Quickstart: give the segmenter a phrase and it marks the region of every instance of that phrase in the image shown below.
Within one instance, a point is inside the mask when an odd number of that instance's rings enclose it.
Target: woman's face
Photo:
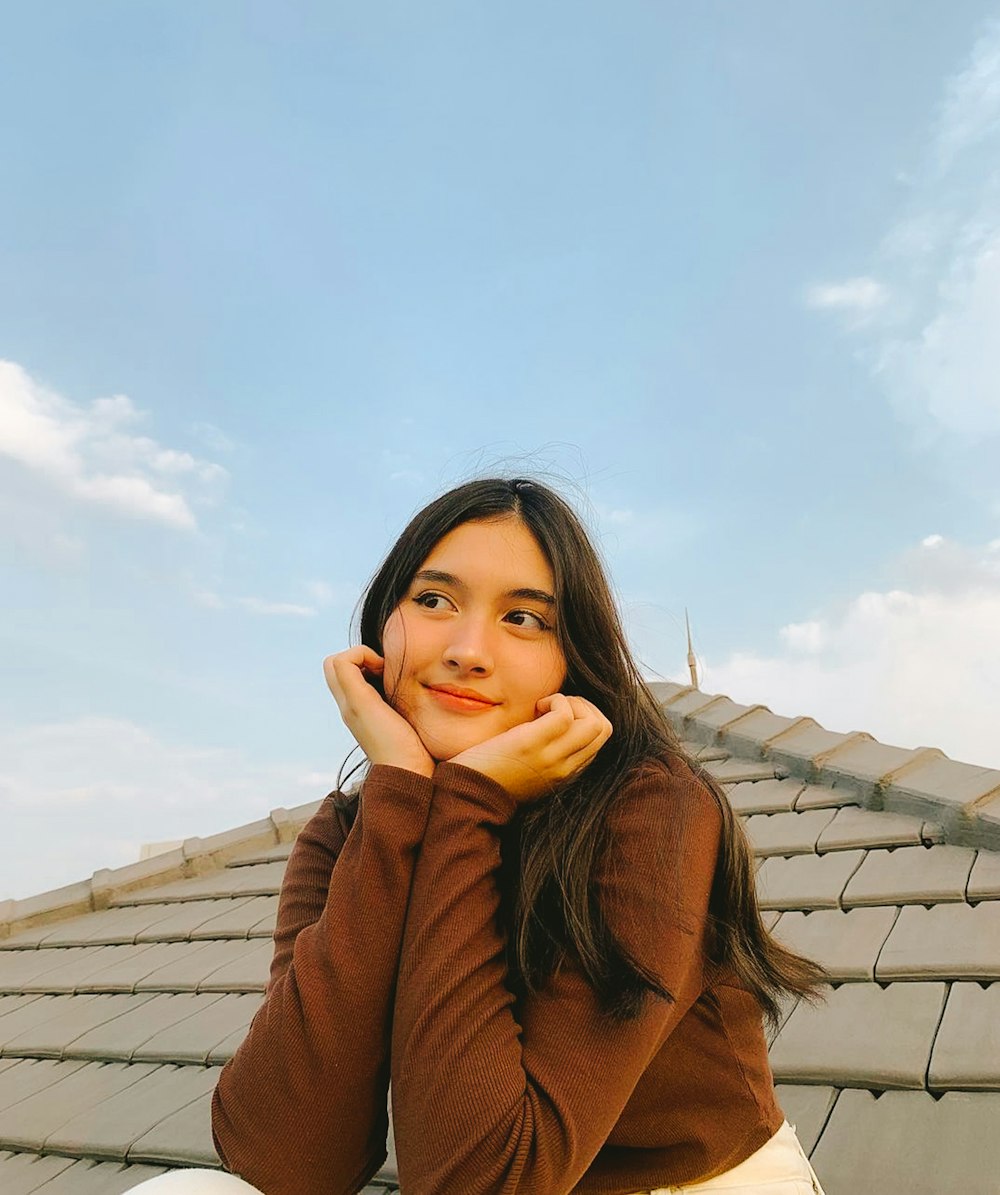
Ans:
[[[492,521],[473,521],[458,526],[439,541],[416,573],[404,598],[388,620],[383,631],[384,689],[390,702],[414,728],[432,757],[442,761],[536,716],[536,701],[559,690],[566,676],[565,660],[554,630],[555,612],[553,572],[532,534],[515,515]]]

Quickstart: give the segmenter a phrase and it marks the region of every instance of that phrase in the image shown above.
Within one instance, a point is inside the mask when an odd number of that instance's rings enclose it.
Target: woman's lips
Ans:
[[[448,709],[460,712],[483,712],[493,709],[499,703],[478,695],[471,691],[448,686],[441,687],[425,685],[425,689],[429,692],[436,702]]]

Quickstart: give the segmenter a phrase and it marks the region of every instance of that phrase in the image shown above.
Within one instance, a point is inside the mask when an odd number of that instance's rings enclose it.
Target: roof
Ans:
[[[748,830],[758,861],[758,889],[767,922],[782,941],[826,964],[833,979],[825,1005],[789,1004],[769,1050],[780,1098],[829,1195],[875,1189],[883,1193],[997,1195],[1000,1171],[1000,772],[950,760],[936,749],[903,750],[861,734],[834,734],[807,718],[787,718],[684,686],[664,683],[653,687],[686,747],[722,782]],[[219,1166],[210,1133],[210,1096],[221,1066],[237,1047],[264,995],[281,877],[295,834],[320,805],[319,800],[206,839],[191,838],[171,851],[34,898],[0,904],[0,1189],[7,1195],[114,1195],[172,1166]],[[394,1190],[393,1153],[369,1193]]]

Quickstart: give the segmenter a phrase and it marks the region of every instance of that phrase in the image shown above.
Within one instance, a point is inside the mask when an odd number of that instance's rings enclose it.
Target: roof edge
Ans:
[[[937,822],[942,828],[945,842],[1000,851],[1000,770],[953,760],[942,751],[931,747],[903,748],[884,744],[865,732],[838,733],[827,730],[811,718],[779,716],[763,705],[741,705],[724,695],[705,693],[683,683],[647,681],[673,727],[684,739],[708,746],[723,746],[737,756],[773,762],[795,778],[853,793],[865,808],[903,813]]]
[[[174,880],[192,878],[221,870],[233,859],[248,852],[293,841],[301,826],[321,807],[322,800],[287,809],[282,806],[272,810],[267,817],[206,838],[194,837],[185,840],[181,847],[114,869],[98,869],[89,879],[21,899],[0,901],[0,942],[20,932],[105,908],[125,894],[160,885]]]

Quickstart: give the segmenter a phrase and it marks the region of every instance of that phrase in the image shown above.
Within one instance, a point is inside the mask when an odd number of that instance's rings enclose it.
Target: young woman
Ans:
[[[823,970],[781,948],[763,928],[755,900],[751,852],[724,794],[682,751],[631,658],[598,557],[574,512],[556,493],[535,481],[472,481],[438,498],[413,518],[373,579],[362,606],[360,645],[324,661],[328,684],[370,767],[358,794],[331,794],[294,843],[282,888],[269,986],[245,1040],[221,1073],[211,1106],[214,1141],[227,1170],[210,1181],[270,1195],[355,1195],[385,1160],[388,1082],[403,1195],[623,1195],[664,1191],[821,1192],[810,1165],[776,1102],[761,1019],[776,1016],[779,997],[815,994]],[[195,1172],[177,1172],[152,1182],[196,1183]]]

